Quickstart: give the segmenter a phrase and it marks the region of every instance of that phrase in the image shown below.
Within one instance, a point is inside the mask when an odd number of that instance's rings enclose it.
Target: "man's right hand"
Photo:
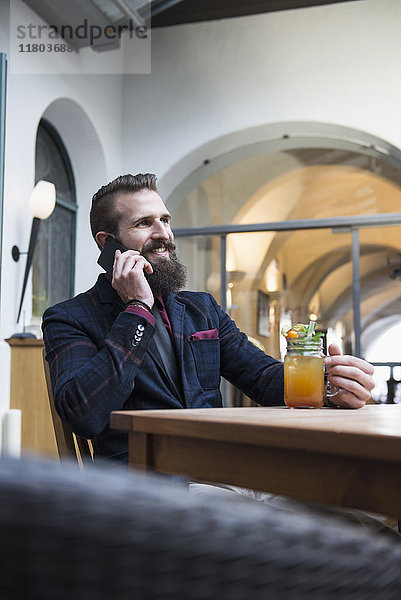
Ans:
[[[123,302],[126,303],[133,299],[138,299],[145,303],[151,308],[154,303],[154,297],[148,282],[145,276],[145,272],[150,274],[154,271],[151,265],[138,251],[132,250],[128,250],[122,253],[120,250],[116,250],[115,255],[113,269],[112,287],[116,290]]]

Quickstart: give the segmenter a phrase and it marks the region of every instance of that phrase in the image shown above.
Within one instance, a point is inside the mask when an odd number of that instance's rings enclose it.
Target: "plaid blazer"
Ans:
[[[183,394],[178,397],[161,361],[154,341],[155,327],[144,317],[124,311],[121,299],[102,273],[91,289],[71,299],[48,308],[44,314],[42,326],[47,359],[49,363],[55,404],[59,415],[72,431],[83,437],[92,439],[97,456],[122,460],[127,458],[127,434],[109,429],[110,412],[116,410],[221,407],[220,378],[222,375],[246,395],[261,405],[283,405],[283,365],[253,345],[209,294],[201,292],[183,292],[168,295],[164,300],[172,328]]]

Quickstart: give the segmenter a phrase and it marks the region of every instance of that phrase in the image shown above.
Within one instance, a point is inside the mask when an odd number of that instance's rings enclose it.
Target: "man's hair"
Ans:
[[[90,224],[93,237],[96,241],[96,235],[100,230],[112,234],[118,233],[119,215],[115,208],[115,200],[117,195],[134,193],[144,189],[148,189],[157,192],[156,181],[156,175],[148,173],[135,175],[129,174],[123,175],[118,177],[106,185],[102,186],[93,196],[90,214]]]

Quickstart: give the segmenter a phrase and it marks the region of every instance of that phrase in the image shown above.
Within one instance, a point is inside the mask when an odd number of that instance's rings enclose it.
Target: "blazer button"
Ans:
[[[133,338],[132,339],[131,344],[133,347],[137,347],[141,341],[142,337],[144,333],[145,327],[143,324],[138,324]]]

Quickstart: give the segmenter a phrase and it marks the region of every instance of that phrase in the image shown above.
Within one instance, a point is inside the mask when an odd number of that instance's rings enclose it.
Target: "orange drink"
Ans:
[[[322,356],[298,354],[295,352],[286,355],[284,359],[284,399],[287,406],[292,407],[301,407],[322,408],[324,401],[324,359]]]
[[[324,403],[324,361],[322,332],[314,332],[316,323],[312,321],[308,325],[300,324],[295,325],[288,330],[282,332],[287,341],[287,353],[284,359],[284,401],[288,407],[300,407],[321,408]]]

